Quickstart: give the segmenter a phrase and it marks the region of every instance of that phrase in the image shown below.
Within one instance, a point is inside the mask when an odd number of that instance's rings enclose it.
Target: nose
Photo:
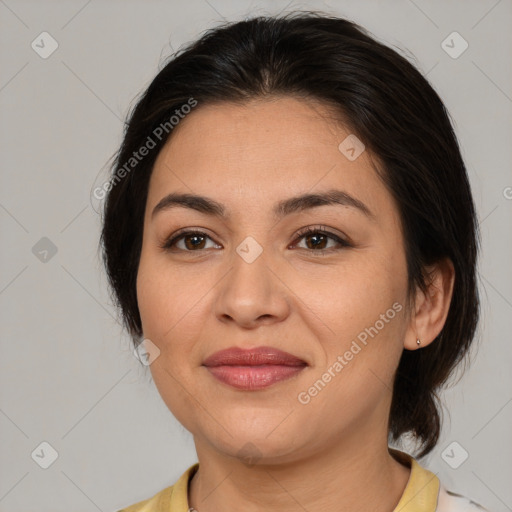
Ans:
[[[219,320],[225,322],[233,322],[244,328],[249,329],[282,321],[289,315],[290,305],[288,298],[289,289],[280,275],[279,265],[271,261],[269,255],[264,251],[255,259],[245,258],[243,252],[233,254],[230,270],[217,288],[218,292],[215,303],[215,312]]]

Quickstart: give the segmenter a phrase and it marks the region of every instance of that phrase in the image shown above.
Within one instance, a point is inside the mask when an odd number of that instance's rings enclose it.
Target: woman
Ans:
[[[160,71],[131,113],[107,191],[102,238],[106,270],[125,323],[168,408],[193,436],[199,462],[186,470],[176,484],[124,510],[130,512],[161,511],[280,510],[444,512],[482,510],[480,506],[445,489],[439,479],[416,461],[437,446],[441,425],[437,391],[469,352],[479,316],[476,274],[478,235],[474,205],[464,163],[444,104],[423,76],[402,56],[373,39],[364,29],[344,19],[302,12],[282,17],[255,18],[213,29],[173,57]],[[417,439],[419,450],[415,457],[388,445],[407,435]]]

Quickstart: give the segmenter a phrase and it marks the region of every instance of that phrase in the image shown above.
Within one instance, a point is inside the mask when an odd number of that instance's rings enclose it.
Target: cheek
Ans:
[[[207,272],[199,272],[191,267],[186,271],[179,267],[170,265],[163,259],[158,256],[142,253],[137,280],[137,296],[144,336],[152,340],[160,349],[173,367],[189,356],[194,346],[194,340],[200,339],[200,332],[204,323],[205,308],[208,303],[208,291],[214,286],[209,281]]]
[[[142,329],[144,338],[148,339],[158,347],[160,354],[158,364],[165,357],[168,348],[164,342],[164,333],[172,328],[173,324],[173,319],[168,317],[168,309],[172,310],[172,292],[159,277],[160,271],[154,263],[154,258],[144,250],[143,245],[138,271],[136,285],[138,306],[141,319]],[[157,361],[151,365],[152,373],[155,366]]]
[[[194,340],[198,338],[199,320],[197,316],[201,303],[197,302],[203,294],[195,287],[181,287],[186,284],[182,273],[176,273],[162,267],[155,258],[142,255],[137,278],[137,296],[144,337],[150,339],[159,349],[159,354],[149,367],[156,387],[162,399],[177,420],[189,430],[194,426],[195,416],[201,412],[196,410],[196,402],[192,399],[194,395],[194,384],[192,363],[194,359],[193,349]]]
[[[147,258],[142,255],[137,276],[137,301],[143,329],[144,336],[149,338],[158,337],[157,335],[162,329],[165,317],[164,310],[165,305],[170,298],[170,294],[166,298],[166,288],[158,278],[158,273]]]
[[[294,289],[310,311],[315,314],[318,324],[323,324],[322,332],[329,338],[350,341],[366,328],[372,326],[398,301],[402,306],[406,282],[403,270],[397,265],[386,262],[379,256],[372,259],[368,254],[339,265],[326,272],[326,268],[312,268],[307,272],[296,273]],[[392,309],[388,316],[395,318],[395,310]]]
[[[376,251],[352,260],[331,273],[328,279],[312,280],[307,288],[303,288],[304,296],[308,296],[307,305],[315,314],[315,323],[318,327],[317,335],[321,343],[324,355],[310,383],[324,377],[329,381],[328,388],[317,401],[317,406],[328,409],[322,413],[330,414],[333,402],[353,409],[354,401],[361,401],[360,406],[370,408],[380,401],[383,393],[393,385],[393,376],[403,350],[403,339],[406,322],[405,311],[406,274],[404,261],[397,254],[394,258],[386,257]]]
[[[169,268],[165,268],[159,258],[143,245],[137,278],[137,300],[143,328],[146,337],[162,338],[164,333],[172,328],[177,319],[173,317],[173,312],[177,312],[176,304],[182,291],[178,289],[180,284],[175,282],[169,272]]]

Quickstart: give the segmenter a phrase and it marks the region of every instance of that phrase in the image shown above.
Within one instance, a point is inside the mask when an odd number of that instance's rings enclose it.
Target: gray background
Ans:
[[[512,1],[367,1],[283,2],[207,0],[173,1],[28,1],[0,0],[0,64],[1,162],[0,219],[2,234],[0,289],[1,358],[0,363],[0,511],[112,511],[150,496],[173,483],[196,458],[191,435],[177,423],[161,400],[150,378],[133,355],[129,340],[116,321],[96,249],[101,220],[90,200],[90,188],[104,180],[107,162],[121,140],[122,121],[137,94],[151,82],[163,57],[220,21],[314,7],[355,20],[387,44],[399,47],[428,77],[445,102],[453,118],[471,180],[483,237],[483,252],[479,270],[483,305],[479,352],[474,351],[474,363],[457,385],[443,394],[452,420],[446,421],[438,448],[422,462],[450,489],[469,496],[496,512],[512,511],[512,391],[510,334],[512,327],[512,214],[511,130],[512,88]],[[440,43],[455,30],[470,44],[467,50],[455,60],[446,53]],[[30,45],[46,30],[60,45],[53,54],[44,60]],[[456,440],[455,459],[466,450],[470,457],[455,470],[443,460],[443,451]],[[50,457],[48,449],[31,454],[45,440],[59,455],[47,470],[34,461]],[[58,251],[53,256],[48,242],[47,237]]]

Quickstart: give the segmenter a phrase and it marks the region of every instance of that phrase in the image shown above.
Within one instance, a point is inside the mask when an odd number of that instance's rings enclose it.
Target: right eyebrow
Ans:
[[[190,194],[170,193],[161,199],[154,208],[151,215],[152,219],[159,212],[176,207],[181,207],[195,210],[202,213],[227,219],[229,217],[226,213],[225,207],[220,203],[208,197]]]

